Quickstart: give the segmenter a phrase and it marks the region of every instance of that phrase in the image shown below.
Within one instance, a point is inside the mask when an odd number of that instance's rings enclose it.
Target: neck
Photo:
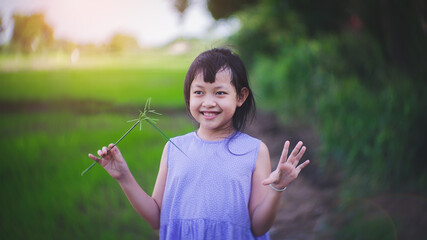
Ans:
[[[216,141],[225,139],[229,137],[237,131],[233,128],[231,127],[229,128],[218,130],[212,130],[200,128],[197,131],[197,135],[202,139],[208,141]]]

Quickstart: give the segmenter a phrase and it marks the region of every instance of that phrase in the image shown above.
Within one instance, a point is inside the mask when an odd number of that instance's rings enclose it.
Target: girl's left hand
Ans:
[[[310,161],[308,160],[299,165],[298,164],[303,155],[306,150],[306,146],[303,146],[303,142],[299,141],[293,150],[288,158],[289,141],[286,141],[283,149],[281,157],[276,170],[271,173],[269,177],[262,182],[262,184],[267,185],[271,184],[275,187],[281,189],[289,185],[293,181],[297,178],[301,170],[308,165]]]

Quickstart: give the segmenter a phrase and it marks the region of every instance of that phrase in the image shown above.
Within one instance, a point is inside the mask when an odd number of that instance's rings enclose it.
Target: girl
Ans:
[[[285,142],[281,158],[276,170],[271,172],[269,152],[265,144],[259,140],[241,132],[248,118],[253,117],[255,106],[253,95],[248,83],[246,70],[240,58],[227,49],[213,49],[202,53],[194,60],[187,73],[184,86],[185,101],[187,109],[199,126],[196,131],[171,139],[183,152],[167,142],[163,151],[156,183],[151,197],[143,191],[132,175],[118,148],[110,144],[111,152],[106,146],[97,152],[103,159],[99,162],[110,175],[117,180],[135,210],[155,229],[160,229],[160,239],[268,239],[268,230],[273,224],[283,191],[298,175],[301,170],[309,164],[309,159],[298,165],[306,149],[302,142],[298,143],[288,157],[289,141]],[[89,153],[90,158],[96,161],[97,157]]]

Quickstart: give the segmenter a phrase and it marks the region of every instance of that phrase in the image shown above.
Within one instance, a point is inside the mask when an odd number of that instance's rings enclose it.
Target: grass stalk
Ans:
[[[149,124],[166,139],[177,148],[187,157],[188,157],[177,145],[170,140],[171,139],[164,134],[155,124],[155,123],[159,120],[148,116],[148,114],[153,114],[160,115],[162,114],[158,113],[154,110],[150,109],[151,105],[151,98],[148,98],[144,108],[144,111],[140,111],[139,117],[137,119],[129,120],[128,122],[135,122],[133,126],[115,143],[113,147],[108,149],[108,152],[113,148],[129,133],[139,124],[140,126],[140,131],[142,128],[142,122],[145,121]],[[82,172],[81,175],[82,176],[86,173],[102,159],[102,157],[98,157],[98,159]]]
[[[112,148],[108,148],[107,152],[108,152],[116,146],[128,133],[140,123],[140,121],[137,121],[117,142],[116,140],[116,143],[114,143]],[[102,157],[98,157],[98,159],[94,162],[87,168],[81,173],[81,177],[82,176],[87,172],[102,159]]]

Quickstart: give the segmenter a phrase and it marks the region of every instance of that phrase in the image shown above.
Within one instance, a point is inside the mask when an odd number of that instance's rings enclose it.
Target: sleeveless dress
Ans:
[[[185,135],[170,139],[184,152],[182,152],[171,143],[167,150],[167,160],[168,172],[164,195],[162,202],[160,226],[160,239],[174,240],[179,239],[230,239],[234,240],[269,239],[268,233],[260,237],[255,237],[250,230],[251,225],[248,207],[251,189],[251,180],[257,158],[260,140],[243,133],[238,132],[232,137],[219,141],[206,141],[197,136],[196,132],[192,132]]]

